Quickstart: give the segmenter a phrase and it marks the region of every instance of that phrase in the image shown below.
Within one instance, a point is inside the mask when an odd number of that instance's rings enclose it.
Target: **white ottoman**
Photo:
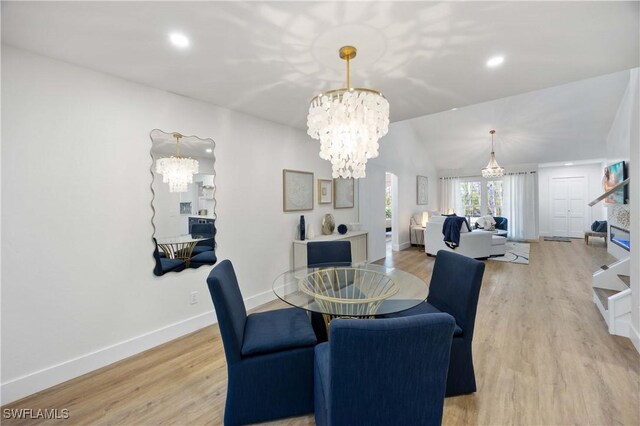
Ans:
[[[491,256],[501,256],[505,254],[506,250],[506,241],[507,241],[506,237],[499,236],[495,235],[492,236]]]

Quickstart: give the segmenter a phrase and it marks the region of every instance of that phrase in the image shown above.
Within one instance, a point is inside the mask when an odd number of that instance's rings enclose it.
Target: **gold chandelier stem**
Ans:
[[[347,68],[347,76],[346,85],[348,91],[350,88],[350,60],[348,56],[346,60]]]
[[[182,137],[182,135],[178,133],[174,133],[173,135],[176,139],[177,149],[177,157],[180,157],[180,140]]]
[[[494,135],[496,132],[495,130],[491,130],[490,132],[492,140],[492,155],[494,152]]]

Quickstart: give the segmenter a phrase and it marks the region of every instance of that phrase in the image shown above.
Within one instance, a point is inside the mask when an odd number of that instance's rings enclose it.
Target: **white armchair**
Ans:
[[[439,250],[451,251],[472,258],[489,258],[492,254],[492,237],[494,236],[493,232],[477,230],[470,233],[463,224],[462,226],[459,246],[454,250],[450,248],[444,243],[442,230],[446,216],[433,216],[426,225],[424,232],[425,252],[430,255],[436,255]]]

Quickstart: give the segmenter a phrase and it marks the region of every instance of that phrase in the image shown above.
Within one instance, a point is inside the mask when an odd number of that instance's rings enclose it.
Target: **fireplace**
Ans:
[[[628,251],[630,251],[630,232],[622,228],[612,225],[610,227],[610,232],[609,237],[611,242],[623,248]]]

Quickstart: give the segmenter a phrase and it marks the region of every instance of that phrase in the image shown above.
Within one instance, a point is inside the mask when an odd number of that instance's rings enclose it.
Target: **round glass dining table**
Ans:
[[[187,268],[189,265],[193,250],[197,243],[211,238],[211,237],[193,234],[182,235],[169,237],[161,237],[157,238],[157,244],[167,258],[174,259],[180,259],[185,261]]]
[[[290,305],[312,312],[323,314],[327,324],[331,319],[340,317],[361,318],[370,318],[375,316],[394,313],[409,309],[424,301],[428,294],[428,286],[424,281],[414,275],[396,268],[367,263],[345,263],[338,265],[319,265],[315,267],[307,267],[285,272],[274,280],[273,291],[282,300]]]

